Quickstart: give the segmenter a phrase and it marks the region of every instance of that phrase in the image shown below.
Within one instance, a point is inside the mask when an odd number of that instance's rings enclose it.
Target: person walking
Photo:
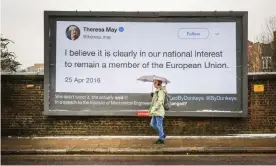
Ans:
[[[150,125],[156,130],[159,136],[159,139],[154,143],[157,144],[164,144],[164,141],[166,137],[166,135],[163,130],[163,120],[165,116],[165,111],[164,106],[165,98],[167,91],[165,86],[162,86],[162,81],[160,80],[154,80],[154,86],[156,89],[152,96],[152,100],[151,105],[149,110],[149,114],[152,118],[151,119]]]

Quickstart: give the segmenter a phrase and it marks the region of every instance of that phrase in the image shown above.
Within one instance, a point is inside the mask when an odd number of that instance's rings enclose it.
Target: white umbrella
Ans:
[[[159,80],[167,84],[168,83],[169,83],[171,82],[167,79],[166,78],[154,75],[148,75],[146,76],[142,76],[137,79],[137,80],[145,82],[154,82],[154,80]]]
[[[149,75],[145,76],[142,76],[137,79],[138,80],[144,82],[154,82],[154,80],[159,80],[166,84],[170,83],[171,82],[167,79],[166,78],[154,75]],[[152,92],[153,90],[153,83],[152,85]]]

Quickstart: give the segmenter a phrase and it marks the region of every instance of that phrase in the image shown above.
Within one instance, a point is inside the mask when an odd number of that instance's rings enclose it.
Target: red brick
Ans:
[[[76,135],[156,135],[149,125],[149,118],[131,117],[47,117],[42,115],[43,109],[43,76],[2,76],[1,81],[2,85],[1,106],[2,113],[1,118],[1,130],[2,136],[31,136]],[[248,118],[221,118],[171,117],[167,117],[164,122],[164,128],[168,135],[216,135],[246,133],[276,133],[276,79],[268,78],[270,80],[263,78],[254,80],[250,79],[248,86],[248,108],[249,106]],[[253,84],[265,84],[265,92],[256,94],[253,90]],[[25,84],[34,84],[34,88],[26,88]]]

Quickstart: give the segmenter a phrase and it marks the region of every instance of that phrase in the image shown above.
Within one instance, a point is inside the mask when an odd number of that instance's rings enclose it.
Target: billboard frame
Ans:
[[[44,65],[45,63],[44,72],[44,109],[43,114],[49,116],[137,116],[137,112],[130,110],[108,111],[110,110],[102,111],[70,111],[66,110],[52,111],[49,110],[49,60],[51,44],[50,43],[50,21],[51,17],[125,17],[142,18],[177,17],[241,17],[242,19],[242,61],[241,65],[242,71],[242,98],[242,110],[237,112],[206,112],[184,111],[168,111],[165,116],[190,117],[248,117],[248,70],[247,66],[248,62],[248,49],[247,45],[248,39],[248,11],[202,11],[184,12],[178,11],[154,12],[139,12],[107,11],[109,12],[103,11],[49,11],[44,11]]]

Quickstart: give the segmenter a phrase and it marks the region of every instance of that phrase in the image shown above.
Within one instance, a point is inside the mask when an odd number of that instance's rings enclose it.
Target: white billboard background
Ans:
[[[165,23],[133,22],[98,22],[66,21],[57,21],[56,52],[56,92],[87,93],[149,93],[152,88],[152,84],[142,82],[137,80],[140,76],[149,75],[156,75],[165,77],[172,82],[166,86],[170,94],[237,94],[236,69],[236,24],[232,22],[184,23]],[[77,62],[119,63],[127,62],[134,63],[144,63],[151,62],[163,63],[167,62],[176,63],[200,63],[209,62],[226,63],[229,68],[187,68],[184,70],[181,68],[134,68],[87,68],[65,67],[65,61],[74,63]],[[172,57],[168,58],[161,56],[158,58],[140,57],[139,50],[146,52],[168,52],[173,51],[186,52],[191,50],[211,52],[216,52],[223,51],[223,57],[215,58],[204,58],[186,57],[178,58]],[[108,50],[111,52],[119,51],[124,52],[134,51],[139,53],[135,58],[115,57],[111,56],[108,58],[104,56],[65,56],[65,49],[75,51],[79,50],[88,51]],[[197,32],[196,28],[208,29],[209,33],[208,39],[180,39],[177,32],[182,28],[188,28],[193,29]],[[101,78],[101,83],[65,83],[65,77],[80,78]],[[79,27],[81,36],[74,41],[68,39],[65,32],[69,25],[75,25]],[[85,32],[82,27],[97,28],[103,28],[110,27],[115,28],[124,27],[124,31],[115,33],[109,32]],[[98,36],[110,36],[112,39],[91,39],[83,38],[83,35]]]

